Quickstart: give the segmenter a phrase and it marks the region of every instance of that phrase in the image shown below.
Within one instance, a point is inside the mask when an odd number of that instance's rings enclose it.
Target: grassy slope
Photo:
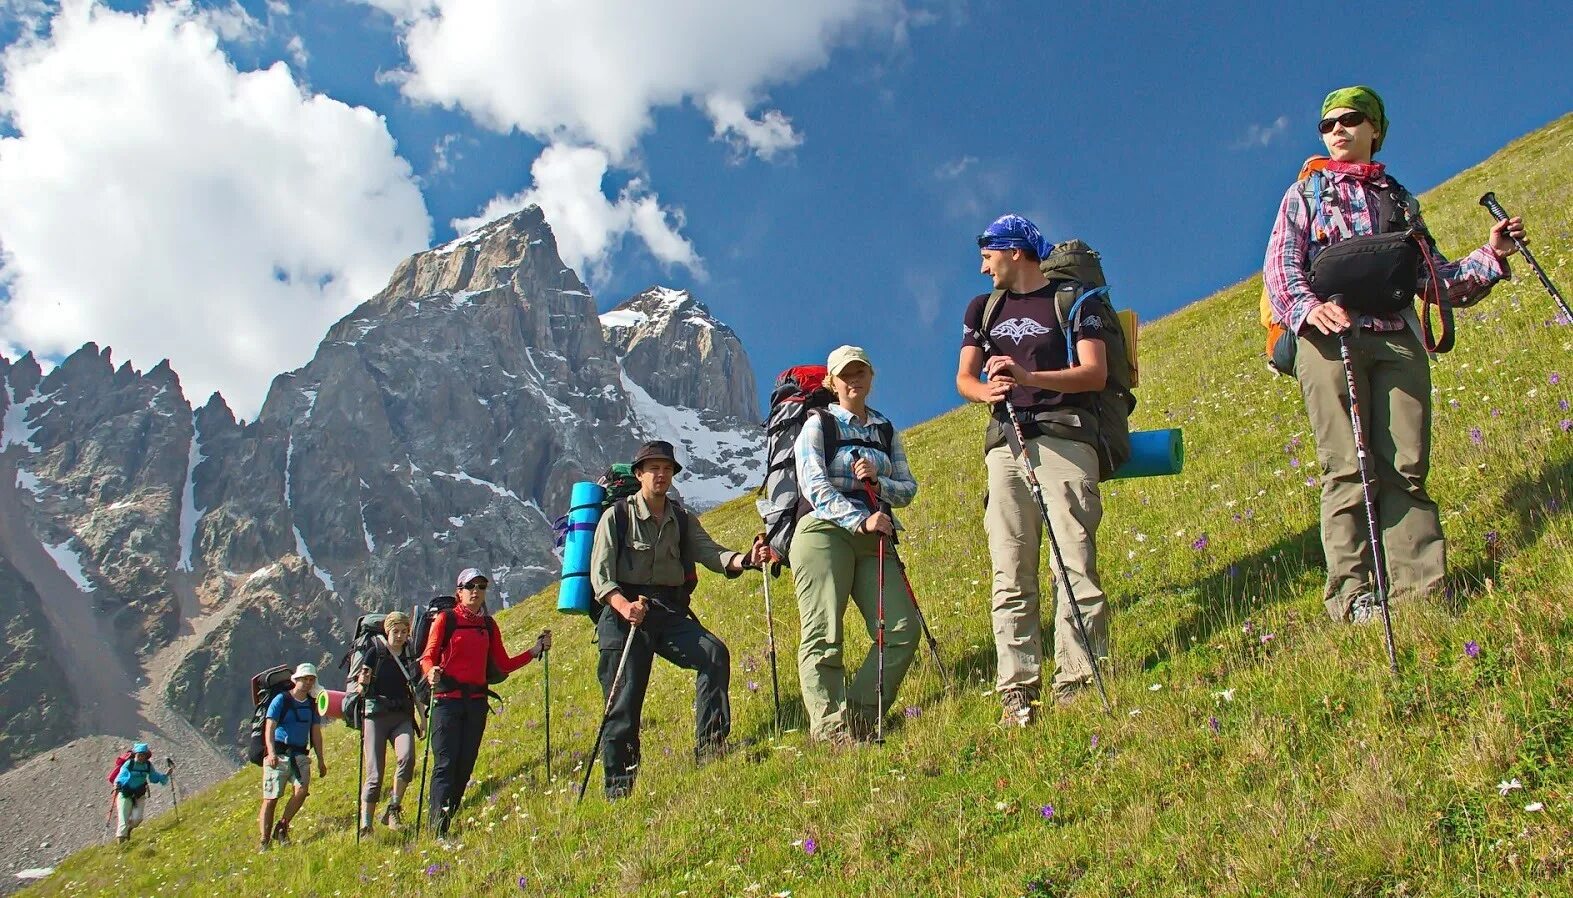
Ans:
[[[72,856],[40,890],[45,893],[230,894],[628,894],[1283,895],[1517,895],[1570,893],[1569,725],[1573,725],[1573,677],[1567,673],[1573,524],[1566,513],[1573,459],[1564,401],[1573,397],[1573,331],[1550,327],[1550,302],[1526,269],[1461,319],[1460,349],[1434,366],[1437,399],[1434,492],[1443,508],[1458,585],[1453,607],[1405,607],[1395,622],[1405,672],[1396,684],[1387,674],[1378,630],[1332,625],[1320,613],[1314,453],[1295,387],[1260,363],[1255,278],[1169,316],[1143,332],[1140,427],[1184,426],[1190,451],[1184,477],[1117,483],[1107,490],[1101,569],[1114,599],[1115,716],[1106,718],[1090,697],[1025,732],[998,730],[987,607],[988,560],[979,518],[981,411],[966,408],[910,429],[906,437],[922,487],[905,544],[913,581],[959,687],[945,698],[929,658],[918,660],[887,746],[836,756],[806,745],[801,731],[772,742],[760,581],[704,579],[697,609],[733,649],[736,735],[764,739],[749,751],[696,773],[690,765],[692,677],[659,665],[646,709],[646,762],[635,799],[612,806],[594,795],[576,810],[571,794],[601,706],[586,623],[553,615],[545,598],[503,616],[512,646],[545,624],[560,634],[553,675],[556,780],[542,778],[539,667],[526,668],[506,683],[507,710],[490,724],[456,857],[424,840],[401,852],[384,833],[357,849],[352,834],[353,737],[344,727],[332,729],[333,770],[295,827],[300,844],[285,856],[253,854],[257,775],[248,770],[143,830],[128,855],[103,847]],[[1573,115],[1519,141],[1425,197],[1429,221],[1450,254],[1478,245],[1490,222],[1474,201],[1488,185],[1528,221],[1555,280],[1573,288]],[[785,579],[775,589],[784,688],[795,706],[795,607]],[[707,515],[710,532],[737,546],[756,524],[748,501]],[[1503,799],[1494,784],[1516,777],[1525,787]],[[848,654],[860,658],[868,641],[856,635]]]

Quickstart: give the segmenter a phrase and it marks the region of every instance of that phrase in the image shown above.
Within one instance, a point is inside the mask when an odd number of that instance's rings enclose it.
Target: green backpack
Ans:
[[[1095,432],[1084,431],[1077,437],[1091,443],[1099,452],[1099,481],[1109,480],[1131,455],[1129,416],[1137,404],[1133,391],[1138,382],[1137,341],[1138,322],[1134,310],[1113,310],[1099,254],[1081,240],[1073,239],[1055,245],[1040,265],[1041,272],[1055,287],[1056,312],[1066,335],[1067,356],[1073,366],[1077,362],[1073,324],[1094,311],[1104,310],[1104,339],[1108,372],[1105,387],[1094,396]],[[987,335],[999,311],[1006,291],[994,290],[985,305],[981,330]]]

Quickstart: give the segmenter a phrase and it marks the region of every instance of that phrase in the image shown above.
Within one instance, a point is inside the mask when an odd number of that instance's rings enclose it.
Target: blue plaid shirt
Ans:
[[[863,485],[851,473],[857,458],[869,458],[876,467],[879,496],[893,507],[905,507],[911,503],[917,491],[917,484],[909,467],[901,435],[893,430],[891,454],[860,446],[842,445],[828,464],[824,454],[825,440],[819,414],[810,413],[794,446],[799,491],[810,503],[812,516],[854,532],[872,512]],[[877,426],[889,420],[875,410],[867,409],[867,422],[860,423],[845,408],[833,403],[826,408],[839,427],[840,439],[879,442]]]

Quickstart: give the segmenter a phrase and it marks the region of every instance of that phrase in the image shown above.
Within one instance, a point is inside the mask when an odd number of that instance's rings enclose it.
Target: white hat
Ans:
[[[297,681],[305,677],[315,678],[318,676],[316,666],[311,663],[300,663],[291,677],[292,681]]]

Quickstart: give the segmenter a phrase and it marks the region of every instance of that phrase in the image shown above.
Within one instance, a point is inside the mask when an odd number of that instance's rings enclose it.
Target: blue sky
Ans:
[[[1345,83],[1368,83],[1384,94],[1393,126],[1382,160],[1417,193],[1481,160],[1504,143],[1573,109],[1573,17],[1535,3],[1431,4],[1419,7],[1323,4],[1313,22],[1287,6],[1228,3],[1102,6],[869,0],[866,14],[835,22],[784,55],[779,73],[703,74],[650,89],[646,123],[587,138],[597,99],[547,84],[540,92],[570,110],[539,124],[540,101],[513,109],[536,126],[486,121],[484,95],[511,71],[478,88],[442,87],[447,101],[423,102],[394,73],[412,68],[410,30],[387,11],[421,6],[411,0],[246,0],[251,24],[220,45],[240,73],[284,61],[305,91],[381,114],[429,217],[431,243],[454,237],[453,223],[532,186],[532,164],[551,143],[604,147],[611,166],[601,190],[613,201],[629,183],[664,210],[667,236],[687,245],[655,251],[634,231],[606,235],[612,248],[587,271],[603,309],[655,282],[690,289],[740,333],[765,391],[774,372],[850,341],[869,348],[879,372],[873,403],[906,426],[958,405],[952,384],[962,308],[987,282],[977,274],[974,236],[995,214],[1014,210],[1035,218],[1052,239],[1081,236],[1101,251],[1118,300],[1151,320],[1257,270],[1275,204],[1303,158],[1320,148],[1314,128],[1323,94]],[[773,110],[789,121],[789,137],[715,139],[718,116],[704,107],[705,90],[734,91],[756,126]],[[637,36],[605,60],[589,55],[585,66],[618,67],[614,84],[632,84],[671,64],[674,43],[659,43],[644,61]],[[10,44],[27,31],[20,17],[54,10],[33,0],[0,0],[0,39]],[[0,198],[0,245],[23,245],[26,220],[6,215]],[[0,321],[0,335],[12,348],[33,344],[21,324]],[[140,367],[158,360],[157,338],[129,352]],[[580,77],[570,67],[538,75],[564,82]],[[115,2],[111,9],[141,13],[148,4]],[[383,256],[367,251],[361,268],[376,268]],[[403,252],[411,238],[402,232],[387,239]],[[163,350],[184,371],[178,347]],[[229,2],[197,5],[224,14]],[[13,121],[5,134],[26,137]]]

